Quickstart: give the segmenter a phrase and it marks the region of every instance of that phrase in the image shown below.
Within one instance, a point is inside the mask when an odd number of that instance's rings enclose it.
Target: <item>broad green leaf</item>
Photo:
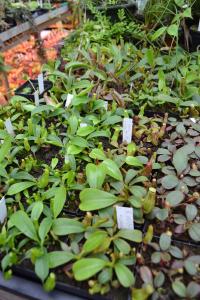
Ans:
[[[118,279],[122,286],[127,288],[132,286],[134,284],[135,280],[133,273],[123,264],[118,262],[119,263],[116,263],[114,267],[115,271],[116,274]]]
[[[165,251],[169,249],[171,245],[171,236],[165,233],[162,233],[160,237],[159,244],[162,251]]]
[[[49,263],[49,268],[55,268],[62,265],[67,263],[73,259],[74,259],[74,254],[70,253],[72,252],[62,251],[53,251],[48,253],[47,256]]]
[[[193,221],[197,215],[198,213],[197,207],[195,205],[191,204],[186,204],[186,208],[185,210],[186,216],[188,221]]]
[[[141,243],[142,241],[142,233],[141,231],[136,229],[132,230],[126,229],[121,229],[117,234],[118,237],[126,239],[137,243]]]
[[[155,61],[154,52],[153,48],[149,48],[148,50],[147,48],[146,54],[146,58],[148,63],[152,68],[154,65]]]
[[[84,232],[84,227],[82,223],[74,219],[63,218],[59,218],[55,220],[54,220],[52,229],[53,229],[54,234],[58,235],[66,235],[75,233],[79,233]]]
[[[7,195],[14,195],[23,191],[33,186],[34,184],[35,186],[35,182],[26,181],[24,182],[16,183],[10,186],[8,190]]]
[[[106,261],[103,260],[98,258],[83,258],[74,263],[72,268],[74,275],[75,279],[78,281],[82,281],[88,279],[103,269],[106,265]]]
[[[177,295],[182,298],[185,298],[186,296],[186,288],[184,284],[180,281],[179,280],[175,280],[172,284],[172,285],[173,290],[176,294]]]
[[[173,24],[171,25],[167,28],[167,32],[169,35],[177,37],[178,35],[178,30],[179,28],[177,24]]]
[[[136,167],[142,167],[143,165],[137,157],[127,156],[125,162],[129,165]]]
[[[197,242],[200,242],[200,223],[193,223],[189,229],[188,232],[189,234],[192,239],[193,240]]]
[[[151,36],[151,40],[154,41],[164,34],[166,31],[167,27],[165,26],[162,27],[155,31],[153,35]]]
[[[178,178],[174,175],[166,175],[168,176],[164,176],[161,181],[162,185],[165,189],[171,189],[175,187],[179,184],[179,182]]]
[[[107,159],[106,158],[106,155],[104,153],[101,149],[95,148],[97,149],[93,149],[90,153],[89,156],[94,159],[103,160]]]
[[[33,206],[33,208],[31,212],[31,219],[34,221],[38,220],[43,210],[43,202],[41,201],[37,201],[39,202],[35,202]]]
[[[51,228],[53,221],[51,218],[47,217],[43,219],[39,227],[38,233],[40,238],[42,242],[43,244],[44,242],[46,237]]]
[[[86,211],[91,211],[101,209],[112,205],[116,203],[117,203],[118,199],[115,195],[113,195],[110,193],[106,192],[96,189],[91,188],[87,188],[80,192],[80,199],[81,203],[79,207],[80,207],[81,210]]]
[[[0,163],[4,160],[10,151],[11,147],[11,140],[12,140],[10,136],[7,136],[6,139],[5,139],[3,144],[1,144],[0,149]]]
[[[58,188],[57,188],[55,192],[55,196],[53,200],[53,210],[54,218],[57,218],[58,214],[59,215],[63,208],[66,200],[66,188],[62,186]]]
[[[28,216],[24,211],[18,211],[11,215],[10,220],[13,225],[22,233],[31,239],[38,241],[37,233],[35,228],[31,220]]]
[[[48,258],[46,254],[36,259],[35,264],[35,271],[36,275],[40,278],[42,282],[46,279],[49,273],[49,267]]]
[[[97,165],[90,163],[86,166],[86,172],[87,180],[88,182],[90,187],[93,188],[101,189],[102,186],[106,176],[105,169],[105,167],[101,164]]]
[[[106,237],[107,237],[107,233],[104,231],[97,231],[93,233],[92,233],[84,244],[83,247],[83,251],[84,253],[88,253],[94,250],[99,247],[103,244]]]
[[[187,168],[188,164],[188,155],[192,153],[195,150],[193,145],[188,144],[180,148],[174,153],[173,158],[173,164],[177,171],[178,175],[179,175]]]
[[[91,126],[87,125],[89,126],[81,127],[79,128],[77,132],[77,136],[78,135],[82,137],[86,136],[93,132],[94,130],[95,132],[95,127]]]
[[[107,159],[105,160],[104,160],[102,164],[105,166],[107,175],[108,175],[113,178],[117,180],[122,181],[123,179],[122,175],[119,168],[116,163],[112,160],[111,159]]]
[[[130,250],[131,252],[131,248],[129,244],[130,243],[128,243],[122,239],[115,239],[114,241],[114,245],[116,246],[119,251],[125,254],[129,254]]]
[[[176,206],[181,203],[184,199],[185,196],[184,195],[181,191],[173,191],[171,192],[170,192],[167,194],[166,201],[170,203],[169,204],[173,207]]]

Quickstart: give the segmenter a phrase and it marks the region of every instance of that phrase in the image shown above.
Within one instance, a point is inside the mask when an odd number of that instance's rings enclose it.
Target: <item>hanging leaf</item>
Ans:
[[[86,211],[91,211],[101,209],[112,205],[118,202],[118,198],[110,193],[102,191],[97,189],[91,188],[87,188],[80,192],[80,200],[81,202],[80,206],[79,206],[81,210]]]
[[[155,31],[153,35],[151,36],[151,40],[154,41],[156,40],[166,32],[167,27],[165,26],[162,27]]]
[[[105,166],[106,174],[115,179],[121,181],[123,180],[123,178],[119,168],[116,163],[112,160],[111,159],[107,159],[102,162],[103,167],[104,166]]]
[[[53,210],[54,218],[57,218],[58,214],[59,215],[63,208],[66,200],[66,188],[62,186],[60,187],[55,190],[55,196],[53,200]]]
[[[82,281],[88,279],[93,276],[100,271],[106,266],[106,261],[96,258],[83,258],[74,263],[72,268],[74,275],[75,279],[78,281]]]
[[[116,274],[118,279],[122,286],[127,288],[132,286],[134,284],[135,280],[133,273],[123,264],[119,262],[117,263],[116,263],[114,267],[115,271]]]
[[[177,24],[174,24],[170,25],[167,29],[167,33],[172,36],[177,37],[178,35],[178,30],[179,28]]]
[[[105,168],[102,164],[98,165],[95,165],[91,163],[89,163],[86,167],[86,172],[87,180],[91,188],[94,188],[101,189],[101,188],[106,176],[105,169]]]
[[[24,211],[18,211],[11,215],[10,220],[13,225],[22,233],[31,239],[38,241],[37,233],[35,228],[31,220],[28,216]]]

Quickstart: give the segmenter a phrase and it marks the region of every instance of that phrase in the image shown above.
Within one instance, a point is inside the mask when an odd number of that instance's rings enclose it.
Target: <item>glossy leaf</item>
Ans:
[[[33,186],[34,185],[36,184],[34,182],[26,181],[24,182],[16,183],[10,186],[10,188],[8,190],[7,195],[14,195],[23,191]]]
[[[103,260],[98,258],[83,258],[74,263],[72,268],[74,275],[75,279],[78,281],[82,281],[88,279],[103,269],[106,265],[106,261]]]
[[[53,223],[53,227],[52,227],[54,234],[58,235],[58,236],[62,235],[66,235],[75,233],[79,233],[84,232],[84,227],[82,223],[74,219],[62,218],[57,218]]]
[[[116,263],[114,267],[115,271],[116,274],[118,279],[122,286],[127,288],[132,286],[134,284],[135,280],[133,273],[123,264],[119,262],[117,263]]]
[[[142,241],[142,232],[140,230],[134,229],[136,230],[123,229],[119,231],[117,235],[118,237],[126,239],[137,243],[141,243]]]
[[[103,167],[104,166],[105,166],[106,174],[115,179],[121,181],[123,180],[123,178],[120,170],[116,163],[112,160],[111,159],[107,159],[102,162]]]
[[[86,166],[86,172],[87,180],[89,184],[90,187],[93,188],[101,189],[102,186],[106,176],[105,169],[105,168],[102,164],[98,165],[95,165],[91,163]]]
[[[49,263],[49,268],[55,268],[62,265],[67,263],[73,259],[74,259],[74,254],[70,253],[72,252],[62,251],[53,251],[48,253],[47,256]]]

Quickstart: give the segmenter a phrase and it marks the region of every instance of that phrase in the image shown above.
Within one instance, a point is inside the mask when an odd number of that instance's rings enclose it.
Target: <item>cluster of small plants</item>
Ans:
[[[200,295],[200,257],[199,253],[200,245],[200,172],[199,57],[198,53],[188,54],[178,47],[169,51],[154,44],[168,28],[147,33],[141,25],[136,25],[139,31],[145,37],[137,46],[125,40],[121,30],[115,35],[106,32],[109,21],[105,21],[105,32],[99,30],[104,17],[96,21],[88,21],[67,40],[60,59],[45,65],[43,69],[53,86],[49,92],[38,103],[19,96],[14,96],[8,105],[0,108],[0,212],[1,230],[0,234],[1,268],[6,279],[21,270],[32,270],[41,281],[46,291],[52,291],[59,282],[86,290],[90,295],[101,294],[107,299],[127,299],[130,294],[133,300],[160,299],[198,299]],[[125,217],[128,225],[120,225],[119,209],[130,212]],[[126,121],[130,124],[127,130]]]

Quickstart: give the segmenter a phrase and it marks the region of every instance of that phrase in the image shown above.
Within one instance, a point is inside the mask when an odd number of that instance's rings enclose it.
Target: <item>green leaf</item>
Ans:
[[[181,8],[184,6],[185,2],[185,0],[175,0],[175,4]]]
[[[177,171],[178,175],[179,175],[187,168],[188,164],[188,155],[192,153],[195,150],[193,145],[188,144],[180,148],[174,153],[173,158],[173,164]]]
[[[73,264],[72,271],[73,269],[74,276],[77,281],[82,281],[88,279],[103,269],[106,265],[106,261],[96,258],[83,258]]]
[[[125,162],[129,165],[136,167],[142,167],[143,165],[139,159],[137,157],[127,156]]]
[[[91,188],[87,188],[80,192],[80,199],[81,203],[79,207],[80,207],[81,210],[86,211],[91,211],[101,209],[112,205],[116,203],[117,203],[118,199],[115,195],[113,195],[110,193],[106,192],[96,189]]]
[[[43,202],[41,201],[37,201],[39,202],[35,202],[33,206],[33,208],[31,212],[31,218],[33,221],[37,221],[39,218],[43,210]]]
[[[72,252],[62,251],[52,251],[54,252],[49,252],[47,255],[49,263],[49,268],[55,268],[62,265],[67,263],[73,259],[74,259],[74,254],[70,253]]]
[[[173,24],[171,25],[167,28],[167,32],[169,35],[177,37],[178,35],[178,30],[179,28],[177,24]]]
[[[161,181],[162,185],[165,189],[171,189],[175,187],[179,184],[179,182],[178,178],[174,175],[166,175],[168,176],[164,176]]]
[[[169,249],[171,245],[171,236],[165,233],[162,233],[160,237],[159,244],[162,251],[165,251]]]
[[[84,232],[84,227],[82,223],[74,219],[63,218],[59,218],[55,220],[54,220],[52,229],[53,229],[54,234],[58,235],[58,236],[62,235],[66,235],[75,233],[79,233]]]
[[[123,179],[122,175],[119,168],[116,163],[112,160],[111,159],[108,159],[104,160],[102,164],[105,166],[106,171],[107,175],[108,175],[113,178],[117,180],[122,181]]]
[[[114,267],[115,271],[116,274],[118,279],[122,286],[127,288],[132,286],[134,284],[135,280],[133,273],[127,267],[121,263],[117,262]]]
[[[91,163],[89,163],[86,167],[86,172],[87,180],[89,184],[90,187],[93,188],[101,189],[103,183],[105,179],[106,175],[105,171],[105,167],[101,164],[99,165],[95,165]]]
[[[94,159],[103,160],[107,159],[106,158],[106,155],[104,153],[101,149],[96,149],[98,148],[94,149],[90,152],[89,156]]]
[[[66,200],[66,188],[62,186],[62,187],[57,188],[55,193],[56,193],[54,198],[53,201],[53,210],[54,218],[58,218],[56,217],[59,215],[63,208]]]
[[[185,196],[184,195],[181,191],[173,191],[171,192],[170,192],[167,194],[166,201],[170,203],[169,204],[173,207],[177,206],[179,204],[183,201]]]
[[[130,250],[131,252],[131,248],[129,244],[130,243],[128,243],[122,239],[116,239],[115,241],[114,239],[114,244],[118,249],[119,251],[125,254],[129,254]]]
[[[3,144],[1,144],[0,151],[0,163],[4,160],[9,153],[11,148],[11,140],[12,140],[10,136],[7,136],[6,139],[5,139]]]
[[[11,215],[10,220],[13,225],[22,233],[31,239],[38,241],[37,233],[35,228],[31,220],[28,216],[24,211],[18,211]]]
[[[146,58],[148,63],[152,68],[154,65],[155,61],[154,52],[153,48],[149,48],[148,50],[147,48],[146,54]]]
[[[41,223],[39,227],[38,233],[40,238],[42,242],[43,244],[44,242],[46,237],[51,228],[52,224],[53,224],[53,220],[51,218],[47,217],[48,218],[44,218]]]
[[[154,41],[164,34],[166,31],[167,27],[165,26],[162,27],[155,31],[153,35],[151,36],[151,40]]]
[[[8,190],[7,195],[14,195],[31,187],[36,184],[35,183],[35,182],[26,181],[24,182],[16,183],[10,186],[10,188]]]
[[[107,236],[107,233],[104,231],[97,231],[93,233],[92,233],[84,244],[83,247],[83,251],[84,253],[88,253],[94,250],[102,245],[104,241]]]
[[[192,239],[193,240],[197,242],[200,242],[200,223],[195,223],[193,224],[192,224],[188,231],[189,234]]]
[[[184,284],[180,281],[179,280],[175,280],[172,284],[173,291],[180,297],[183,298],[187,297],[186,296],[186,288]]]
[[[127,229],[124,229],[120,230],[117,234],[117,236],[123,238],[137,243],[141,243],[142,241],[142,233],[141,231],[136,229],[132,230]]]
[[[48,259],[47,255],[44,255],[36,259],[35,264],[35,271],[36,275],[40,278],[42,282],[46,279],[49,273],[49,268]]]
[[[86,136],[93,132],[94,130],[95,132],[95,127],[91,126],[87,125],[89,126],[81,127],[79,128],[77,132],[77,135],[82,136],[80,137]]]
[[[195,205],[191,204],[187,204],[186,207],[185,211],[186,215],[188,221],[193,221],[197,215],[198,213],[197,207]]]

